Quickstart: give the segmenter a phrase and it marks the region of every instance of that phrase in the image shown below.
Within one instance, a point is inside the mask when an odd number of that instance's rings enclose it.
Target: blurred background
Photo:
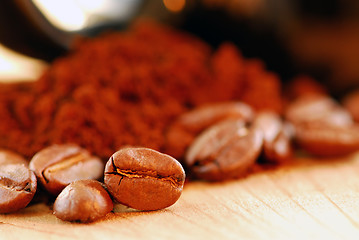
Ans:
[[[224,41],[232,41],[239,47],[245,57],[262,59],[270,70],[278,73],[283,81],[287,82],[298,74],[308,74],[327,86],[334,95],[341,95],[359,86],[359,1],[355,0],[195,0],[158,0],[154,1],[138,0],[64,0],[60,1],[50,0],[14,0],[12,1],[0,1],[0,80],[7,79],[14,71],[13,78],[37,78],[32,72],[40,72],[55,58],[66,53],[74,37],[78,35],[93,36],[110,29],[123,30],[138,18],[148,17],[195,34],[215,47]]]

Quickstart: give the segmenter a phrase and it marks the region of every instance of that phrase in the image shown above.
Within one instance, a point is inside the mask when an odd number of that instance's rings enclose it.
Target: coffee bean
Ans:
[[[327,157],[345,155],[353,152],[359,150],[359,125],[345,126],[336,126],[305,124],[296,124],[295,127],[295,138],[298,145],[302,148],[308,152],[317,156]]]
[[[191,144],[195,137],[201,132],[207,128],[225,119],[241,119],[245,122],[253,121],[254,113],[250,106],[241,102],[227,102],[223,103],[213,103],[199,107],[180,116],[171,126],[167,132],[166,137],[167,142],[166,145],[166,153],[180,160],[183,156],[187,147]]]
[[[328,95],[328,91],[325,86],[321,85],[321,84],[311,77],[306,75],[299,75],[291,80],[290,82],[286,84],[285,88],[283,93],[288,100],[293,100],[304,96],[305,95]]]
[[[241,120],[228,120],[219,123],[211,127],[198,136],[187,151],[185,159],[186,163],[197,178],[212,181],[219,181],[241,177],[246,174],[256,161],[262,148],[263,138],[263,133],[259,128],[253,127],[247,128]]]
[[[28,161],[27,161],[20,155],[11,151],[2,149],[1,151],[0,149],[0,166],[7,164],[22,164],[26,166],[28,166]]]
[[[112,155],[106,165],[104,181],[109,191],[116,201],[134,209],[141,210],[156,210],[165,208],[175,203],[182,193],[185,177],[184,171],[180,163],[175,159],[168,155],[146,148],[134,148],[128,147],[120,150]]]
[[[306,95],[299,98],[288,106],[285,112],[285,116],[287,120],[294,124],[314,124],[323,125],[345,126],[349,126],[353,124],[353,119],[349,112],[328,96],[318,95]]]
[[[292,157],[293,153],[291,142],[291,135],[288,131],[285,124],[282,120],[279,115],[273,112],[260,112],[256,117],[253,124],[261,129],[263,133],[263,156],[265,161],[273,163],[282,163],[288,161]]]
[[[354,120],[358,122],[359,122],[359,90],[356,90],[346,95],[342,101],[344,107],[350,112],[353,117]]]
[[[90,155],[89,152],[76,145],[70,144],[66,144],[62,145],[53,145],[42,150],[33,156],[32,160],[30,162],[30,169],[34,171],[39,180],[48,192],[57,195],[66,186],[73,181],[87,179],[99,179],[103,174],[104,165],[101,159]]]
[[[23,164],[4,164],[0,166],[0,213],[7,213],[16,211],[25,207],[29,204],[33,197],[36,191],[37,186],[37,182],[35,174],[31,171]]]
[[[55,200],[53,208],[53,212],[55,216],[63,220],[67,221],[90,222],[94,221],[103,217],[110,212],[113,208],[113,203],[108,193],[103,187],[99,181],[93,180],[79,180],[72,183],[65,187]]]
[[[327,96],[312,96],[314,95],[300,98],[289,106],[286,112],[286,117],[292,124],[295,130],[295,141],[301,148],[314,155],[326,157],[343,155],[351,153],[359,149],[358,126],[354,124],[351,114],[336,102]]]

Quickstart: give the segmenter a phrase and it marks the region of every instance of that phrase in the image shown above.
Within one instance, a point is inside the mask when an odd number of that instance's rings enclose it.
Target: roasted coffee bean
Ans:
[[[37,187],[37,180],[35,174],[31,171],[23,164],[4,164],[0,166],[0,213],[7,213],[16,211],[25,207],[29,204],[33,197],[36,191]]]
[[[326,157],[337,156],[348,154],[353,152],[359,150],[359,125],[354,125],[345,127],[320,125],[297,124],[295,127],[295,136],[297,144],[302,148],[313,155]]]
[[[103,187],[99,181],[93,180],[78,180],[66,186],[58,196],[55,201],[53,207],[53,212],[55,216],[63,220],[67,221],[90,222],[97,220],[103,217],[110,212],[113,208],[113,204],[112,200],[107,192]]]
[[[359,122],[359,90],[356,90],[345,96],[342,102],[345,109],[347,109],[353,117],[353,119],[357,122]]]
[[[263,156],[265,161],[273,163],[282,163],[287,161],[293,156],[293,151],[291,141],[291,135],[288,131],[284,123],[278,114],[271,112],[260,112],[256,117],[253,124],[261,129],[263,133]]]
[[[201,132],[207,128],[225,119],[241,119],[245,122],[251,122],[254,116],[254,112],[250,106],[241,102],[227,102],[223,103],[217,103],[201,106],[180,116],[171,126],[167,132],[166,137],[166,153],[180,160],[183,156],[187,147],[191,144],[195,137]]]
[[[42,150],[36,154],[35,154],[30,162],[30,169],[34,171],[39,180],[48,192],[57,195],[66,186],[73,181],[87,179],[98,179],[103,176],[104,163],[98,158],[89,154],[89,152],[76,145],[70,144],[66,144],[62,145],[53,145]]]
[[[185,159],[186,163],[197,178],[212,181],[219,181],[241,177],[246,174],[256,161],[262,148],[263,138],[263,132],[257,127],[246,127],[241,120],[226,120],[211,127],[198,136],[187,151]]]
[[[286,98],[292,101],[305,95],[328,95],[328,90],[324,87],[326,86],[322,85],[314,79],[309,76],[303,75],[299,75],[290,81],[286,86],[283,92]]]
[[[0,166],[7,164],[23,164],[26,166],[28,166],[28,161],[27,161],[20,155],[11,151],[2,149],[0,151]]]
[[[176,202],[180,196],[182,192],[185,179],[185,173],[180,163],[175,159],[168,155],[146,148],[132,148],[128,147],[120,150],[112,155],[106,165],[104,181],[108,190],[115,200],[124,205],[139,210],[156,210],[165,208],[170,206]]]
[[[321,95],[306,95],[299,98],[288,106],[285,112],[286,119],[295,125],[298,124],[312,124],[323,125],[345,126],[349,126],[353,124],[353,119],[349,112],[346,110],[335,101],[327,96]]]
[[[0,213],[6,213],[13,212],[26,207],[33,198],[37,188],[37,180],[35,175],[28,167],[28,162],[20,155],[10,151],[6,150],[0,150]]]

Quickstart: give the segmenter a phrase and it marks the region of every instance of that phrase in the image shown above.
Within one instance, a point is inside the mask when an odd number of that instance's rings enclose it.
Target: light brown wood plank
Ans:
[[[112,238],[133,239],[274,239],[354,239],[359,237],[359,153],[350,157],[335,160],[321,160],[297,159],[295,164],[261,172],[255,173],[243,179],[221,183],[192,182],[186,185],[183,194],[178,202],[174,205],[161,211],[147,212],[130,211],[122,206],[118,206],[115,213],[109,214],[104,220],[89,224],[82,224],[63,222],[52,215],[50,207],[43,204],[33,205],[17,213],[4,215],[0,215],[0,239],[28,239],[29,237],[39,239],[108,239]]]

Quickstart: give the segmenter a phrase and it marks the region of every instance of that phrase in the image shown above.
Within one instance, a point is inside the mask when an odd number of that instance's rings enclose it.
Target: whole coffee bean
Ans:
[[[335,101],[327,96],[321,95],[306,95],[299,98],[288,106],[285,112],[285,116],[287,120],[294,124],[314,124],[323,125],[345,126],[349,126],[353,124],[353,119],[349,112],[346,110]]]
[[[353,119],[357,122],[359,122],[359,90],[355,90],[357,91],[354,91],[345,96],[343,100],[342,101],[344,108],[348,110],[353,117]]]
[[[325,157],[338,156],[348,154],[359,150],[359,125],[347,126],[348,127],[332,126],[320,125],[296,124],[295,127],[295,139],[299,146],[308,152],[314,155],[319,156]]]
[[[53,212],[55,216],[65,221],[91,222],[99,219],[103,217],[110,212],[113,208],[113,204],[112,200],[106,190],[102,187],[101,183],[95,180],[78,180],[66,186],[58,196],[55,201],[53,207]]]
[[[326,86],[322,85],[314,79],[309,76],[303,75],[299,75],[290,81],[289,84],[286,84],[286,88],[283,93],[284,93],[286,97],[290,100],[292,100],[296,99],[305,95],[328,95],[328,90],[324,87]]]
[[[104,181],[108,190],[115,200],[124,205],[139,210],[156,210],[165,208],[170,206],[176,202],[180,196],[182,192],[185,179],[185,173],[180,163],[175,159],[168,155],[146,148],[132,148],[128,147],[120,150],[112,155],[106,165]]]
[[[22,156],[18,154],[8,150],[0,149],[0,166],[7,164],[23,164],[26,166],[28,166],[28,161],[25,160]]]
[[[29,204],[33,197],[36,191],[37,187],[37,182],[35,174],[31,171],[23,164],[4,164],[0,166],[0,213],[8,213],[16,211],[25,207]]]
[[[104,164],[98,157],[92,156],[84,149],[76,145],[70,144],[66,144],[62,145],[53,145],[42,150],[33,156],[29,165],[30,169],[34,171],[39,180],[48,192],[57,195],[65,187],[70,183],[77,180],[90,179],[97,179],[101,178],[103,174]]]
[[[279,115],[273,112],[260,112],[256,117],[253,124],[261,129],[263,133],[263,156],[265,161],[273,163],[282,163],[288,161],[292,157],[293,153],[291,142],[291,135],[288,131],[285,124],[282,120]]]
[[[251,122],[254,116],[254,112],[250,106],[241,102],[226,102],[222,103],[216,103],[202,106],[194,109],[180,116],[169,128],[166,135],[166,153],[178,159],[182,158],[187,148],[198,134],[207,128],[217,123],[226,119],[241,119],[245,122]]]
[[[263,137],[262,131],[257,127],[246,127],[241,120],[228,120],[219,123],[211,127],[198,136],[187,151],[185,159],[186,163],[197,178],[212,181],[218,181],[242,177],[242,176],[246,174],[256,161],[262,149]]]

